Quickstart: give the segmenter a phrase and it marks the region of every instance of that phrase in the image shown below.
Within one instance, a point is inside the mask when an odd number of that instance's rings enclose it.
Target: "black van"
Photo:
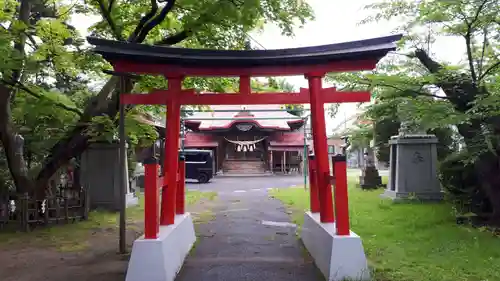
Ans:
[[[212,178],[214,173],[213,160],[213,152],[210,150],[201,150],[187,149],[181,152],[185,156],[186,170],[186,179],[194,179],[201,183],[205,183],[209,182]]]

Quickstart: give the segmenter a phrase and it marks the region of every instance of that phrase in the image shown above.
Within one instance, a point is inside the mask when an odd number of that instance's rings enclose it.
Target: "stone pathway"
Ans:
[[[195,248],[187,259],[176,281],[234,281],[238,280],[255,281],[275,280],[300,281],[309,281],[324,280],[298,239],[296,235],[296,226],[292,224],[282,204],[277,200],[269,198],[267,191],[271,184],[280,184],[279,179],[267,180],[246,178],[237,181],[218,179],[213,185],[225,186],[224,191],[230,191],[229,183],[233,184],[232,189],[239,192],[222,192],[212,208],[215,218],[201,223],[197,226],[198,241]]]

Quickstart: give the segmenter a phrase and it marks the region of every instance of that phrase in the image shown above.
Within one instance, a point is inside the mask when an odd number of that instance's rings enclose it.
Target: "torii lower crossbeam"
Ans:
[[[253,104],[305,104],[310,103],[310,96],[309,89],[301,88],[299,93],[253,93],[249,94],[235,93],[230,94],[226,93],[210,93],[196,94],[194,90],[182,90],[178,97],[178,102],[182,105],[230,105]],[[321,90],[322,99],[323,103],[341,103],[364,102],[369,102],[371,96],[370,92],[362,91],[346,92],[348,91],[337,91],[335,87],[322,89]],[[147,94],[122,94],[122,103],[127,104],[144,104],[165,105],[167,101],[173,97],[168,90],[157,90]]]

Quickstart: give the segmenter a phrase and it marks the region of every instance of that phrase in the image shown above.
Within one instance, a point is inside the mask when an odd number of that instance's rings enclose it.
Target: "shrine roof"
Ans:
[[[300,131],[296,131],[294,132],[285,132],[280,134],[276,134],[272,135],[269,141],[271,147],[272,146],[278,147],[299,146],[304,146],[304,133]]]
[[[211,135],[207,134],[203,134],[192,132],[187,132],[185,136],[185,140],[184,145],[185,148],[208,148],[217,147],[218,143],[216,139]]]
[[[229,129],[234,125],[238,123],[250,123],[259,128],[281,130],[291,130],[290,124],[303,123],[303,119],[285,111],[254,111],[259,109],[270,110],[278,110],[282,109],[280,105],[244,105],[240,107],[232,105],[233,106],[223,105],[211,105],[209,111],[197,112],[190,116],[189,120],[185,120],[186,126],[198,131],[207,131],[225,129]],[[196,120],[196,118],[204,119],[205,118],[217,118],[234,119],[232,120]],[[233,112],[217,112],[214,110],[236,110]],[[284,118],[282,119],[260,119],[262,118]],[[259,118],[259,120],[252,120],[252,118]]]
[[[285,49],[261,50],[229,50],[195,49],[172,47],[157,46],[88,37],[88,42],[95,46],[94,52],[101,54],[104,58],[114,64],[118,62],[135,63],[134,67],[122,67],[121,71],[137,69],[139,64],[143,66],[139,72],[148,73],[160,73],[159,69],[155,70],[145,65],[163,65],[178,67],[177,72],[186,75],[210,76],[208,74],[220,75],[224,73],[228,75],[238,75],[247,74],[254,75],[265,74],[260,69],[274,67],[289,67],[282,75],[306,74],[301,71],[312,71],[318,68],[318,65],[326,65],[338,62],[347,62],[368,61],[373,62],[370,66],[358,67],[364,69],[373,68],[376,63],[389,52],[396,49],[395,42],[401,39],[401,34],[355,41],[316,46]],[[327,72],[334,71],[334,66],[321,69]],[[223,68],[230,68],[233,70],[224,72]],[[163,71],[173,71],[164,68]],[[200,68],[206,70],[201,72]]]

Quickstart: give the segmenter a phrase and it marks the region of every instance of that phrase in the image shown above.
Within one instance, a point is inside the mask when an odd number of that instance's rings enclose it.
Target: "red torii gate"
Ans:
[[[294,104],[310,103],[316,171],[310,191],[311,199],[311,213],[320,212],[320,223],[334,223],[334,216],[325,124],[324,103],[365,102],[370,100],[370,92],[348,92],[338,91],[334,88],[322,88],[322,79],[328,72],[337,72],[373,70],[380,59],[395,48],[394,42],[400,40],[401,34],[384,37],[322,46],[279,50],[225,51],[221,50],[196,50],[179,48],[150,46],[92,38],[88,38],[89,42],[96,46],[95,51],[100,54],[113,65],[115,72],[158,75],[164,76],[168,81],[168,90],[155,90],[148,94],[121,94],[120,104],[146,104],[165,105],[167,109],[167,119],[165,155],[166,173],[165,178],[160,179],[160,184],[163,189],[159,219],[158,217],[158,193],[156,175],[157,163],[147,169],[155,177],[145,181],[145,238],[154,239],[158,238],[159,225],[170,225],[175,223],[175,215],[184,213],[184,198],[175,194],[184,195],[183,177],[178,177],[179,165],[178,153],[180,126],[180,106],[186,105]],[[250,77],[275,76],[290,76],[293,75],[304,75],[310,87],[297,93],[251,93]],[[188,76],[209,77],[220,76],[240,78],[239,93],[210,93],[198,94],[192,89],[182,89],[182,80]],[[346,176],[337,174],[337,181],[344,181],[337,186],[335,199],[337,214],[337,235],[349,235]],[[345,159],[338,158],[334,165],[336,173],[343,170],[345,174]]]
[[[333,88],[321,88],[321,76],[310,77],[311,91],[301,88],[299,93],[244,93],[250,87],[250,80],[248,76],[242,76],[240,80],[240,93],[234,94],[213,93],[195,94],[195,90],[181,90],[180,85],[181,78],[169,78],[169,90],[158,90],[148,94],[122,94],[121,99],[121,104],[143,104],[166,105],[167,109],[167,124],[166,135],[167,140],[165,152],[166,174],[166,179],[160,178],[160,183],[167,191],[162,194],[161,214],[160,225],[174,224],[174,215],[184,213],[183,208],[175,208],[176,204],[184,207],[183,198],[178,196],[176,192],[183,193],[184,185],[178,183],[178,179],[183,180],[174,171],[180,171],[184,168],[179,169],[177,157],[166,157],[173,155],[177,155],[181,105],[211,105],[220,104],[229,105],[252,104],[303,104],[311,102],[311,111],[315,141],[315,147],[324,148],[316,153],[327,156],[326,129],[320,130],[316,128],[325,128],[324,103],[366,102],[370,100],[370,93],[365,91],[355,92],[340,92]],[[324,157],[322,165],[318,163],[318,180],[319,188],[311,186],[311,198],[321,198],[322,204],[311,206],[311,212],[318,212],[321,205],[321,222],[334,222],[334,216],[330,183],[328,157]],[[155,239],[157,234],[147,231],[149,229],[159,229],[154,225],[157,218],[154,211],[146,215],[146,236]],[[157,203],[146,204],[146,212],[157,209]],[[148,202],[159,202],[155,198],[147,196]],[[343,214],[347,215],[347,210],[338,210]]]
[[[156,90],[148,94],[121,94],[121,104],[145,104],[166,105],[167,111],[166,145],[165,150],[166,178],[160,183],[167,192],[163,192],[160,225],[173,224],[176,211],[175,203],[179,161],[177,156],[178,152],[180,124],[180,105],[253,104],[299,104],[310,103],[314,147],[317,176],[316,182],[320,203],[321,222],[334,222],[327,147],[327,138],[325,130],[324,103],[365,102],[370,100],[370,92],[339,92],[334,88],[322,88],[322,79],[326,73],[351,71],[370,70],[374,69],[378,61],[389,51],[394,49],[393,42],[399,40],[400,35],[330,45],[283,50],[227,51],[168,48],[127,43],[93,38],[89,38],[89,42],[96,46],[95,51],[112,63],[115,72],[164,75],[168,81],[168,90]],[[250,76],[279,76],[304,74],[309,83],[309,89],[300,89],[300,93],[251,93]],[[182,89],[182,82],[185,76],[240,76],[240,94],[203,93],[198,95],[193,89]],[[155,217],[146,217],[146,223],[152,223]],[[316,206],[312,206],[312,211],[316,212]],[[311,197],[318,196],[311,193]]]

